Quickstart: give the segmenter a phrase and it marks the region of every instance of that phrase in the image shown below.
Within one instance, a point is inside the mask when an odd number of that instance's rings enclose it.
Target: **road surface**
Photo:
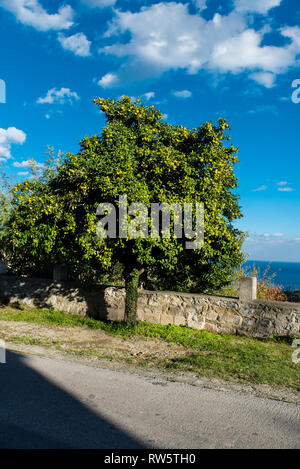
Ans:
[[[207,389],[186,384],[161,381],[124,372],[118,372],[63,360],[7,352],[7,364],[0,364],[0,448],[102,448],[106,449],[153,448],[159,449],[204,448],[300,448],[300,406],[240,393]]]

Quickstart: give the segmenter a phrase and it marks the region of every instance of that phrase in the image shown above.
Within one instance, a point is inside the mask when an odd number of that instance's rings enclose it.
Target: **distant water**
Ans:
[[[274,273],[277,273],[273,280],[273,283],[278,286],[282,285],[285,289],[300,290],[300,263],[284,262],[278,262],[256,261],[246,261],[243,266],[247,269],[254,267],[260,271],[261,276],[269,265],[270,268],[266,277],[268,277]]]

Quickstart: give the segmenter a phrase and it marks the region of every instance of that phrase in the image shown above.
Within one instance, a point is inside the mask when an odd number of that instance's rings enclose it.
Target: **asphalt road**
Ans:
[[[214,390],[178,383],[159,381],[123,372],[117,372],[88,366],[78,363],[7,352],[7,364],[0,364],[0,448],[104,448],[108,449],[149,448],[163,449],[202,448],[300,448],[300,407],[294,404],[259,398],[246,394]]]

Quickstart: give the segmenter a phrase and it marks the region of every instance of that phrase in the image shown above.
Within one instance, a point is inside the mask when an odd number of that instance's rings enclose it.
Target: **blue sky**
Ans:
[[[1,59],[0,78],[6,83],[6,103],[0,103],[0,160],[7,174],[17,182],[27,176],[29,158],[43,164],[47,145],[64,152],[77,152],[79,140],[86,134],[100,133],[105,121],[91,102],[98,96],[115,98],[125,95],[139,97],[160,109],[169,123],[195,127],[206,121],[226,117],[232,126],[232,143],[240,149],[237,172],[244,219],[237,225],[250,234],[244,248],[253,260],[300,261],[300,185],[299,138],[300,116],[300,80],[300,39],[300,6],[298,0],[194,0],[190,2],[165,2],[113,0],[0,0],[0,21]],[[3,101],[3,89],[0,85],[0,101]]]

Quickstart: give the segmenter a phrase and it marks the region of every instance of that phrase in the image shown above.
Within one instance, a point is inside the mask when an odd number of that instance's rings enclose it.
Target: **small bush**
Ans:
[[[259,299],[274,301],[287,301],[287,297],[284,291],[283,286],[278,286],[274,284],[274,279],[276,276],[276,272],[270,274],[270,266],[269,264],[263,272],[258,268],[257,270],[254,265],[251,272],[251,276],[256,276],[258,279],[258,284],[257,295]]]
[[[217,291],[212,292],[215,294],[227,297],[239,297],[239,282],[241,277],[250,276],[257,277],[258,281],[257,295],[259,299],[274,301],[290,301],[287,295],[287,292],[284,292],[283,286],[279,286],[275,285],[274,280],[276,276],[276,271],[272,275],[270,272],[270,266],[269,264],[263,272],[258,268],[254,265],[251,269],[251,267],[242,268],[237,271],[233,280],[229,285]],[[299,293],[299,302],[300,300],[300,291]]]

